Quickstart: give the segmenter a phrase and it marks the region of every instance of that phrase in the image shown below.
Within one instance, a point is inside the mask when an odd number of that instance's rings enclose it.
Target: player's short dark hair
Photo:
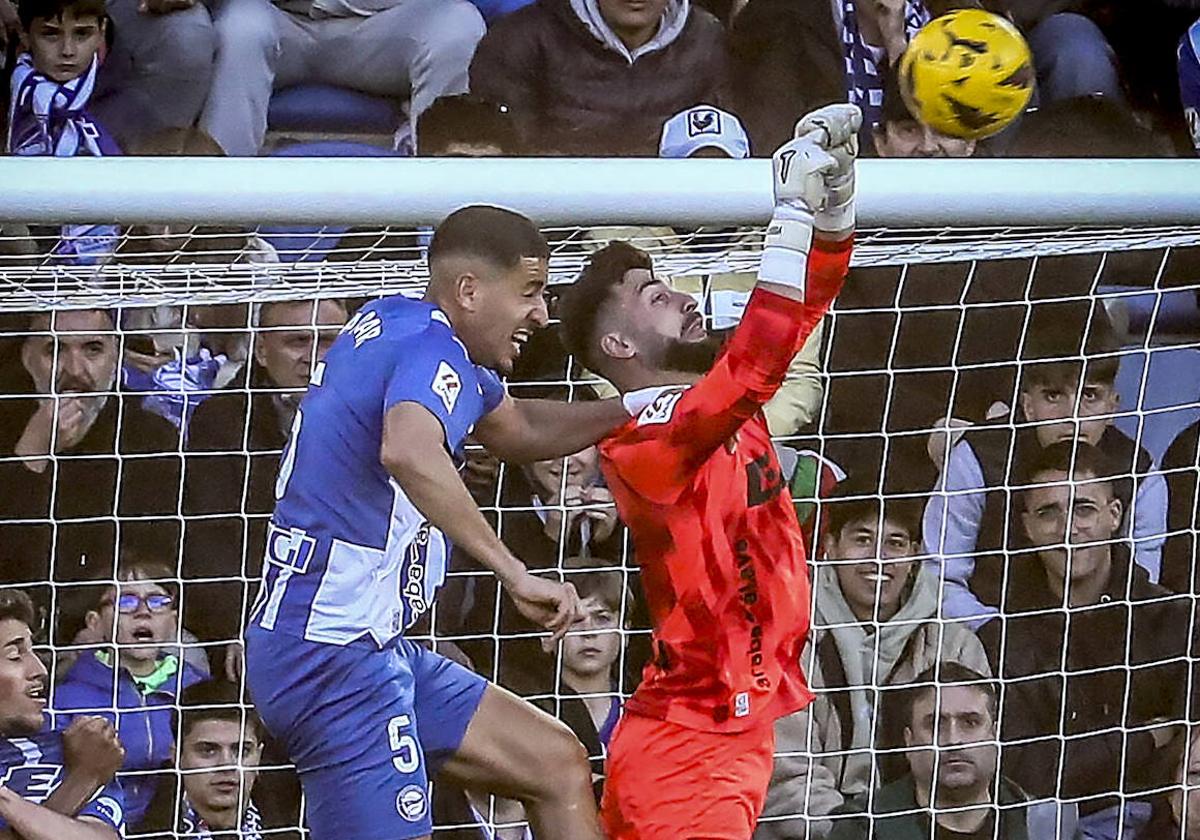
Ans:
[[[998,688],[994,679],[958,662],[950,661],[943,661],[928,668],[916,677],[910,684],[899,690],[903,695],[904,720],[907,727],[912,725],[915,705],[929,695],[949,686],[971,686],[986,696],[990,713],[993,721],[997,721],[998,709]]]
[[[1082,375],[1086,382],[1113,385],[1118,374],[1120,343],[1103,303],[1097,299],[1083,303],[1083,309],[1075,302],[1039,304],[1031,313],[1022,352],[1021,389],[1026,390],[1039,385],[1077,386]],[[1084,363],[1079,360],[1080,356],[1086,357]]]
[[[499,207],[484,205],[471,205],[454,211],[437,226],[428,250],[428,261],[431,267],[440,260],[452,256],[467,256],[483,259],[503,268],[513,268],[524,258],[548,259],[550,251],[548,243],[533,222],[519,213]]]
[[[914,542],[921,540],[924,499],[910,496],[881,496],[877,486],[851,476],[839,483],[830,497],[820,502],[821,517],[829,535],[836,538],[852,523],[865,520],[877,523],[882,509],[884,522],[890,521],[904,528]]]
[[[521,146],[510,108],[470,93],[438,97],[418,118],[416,129],[418,154],[422,156],[438,156],[443,154],[452,144],[495,145],[503,155],[520,155]]]
[[[1024,158],[1148,158],[1170,156],[1168,149],[1151,130],[1143,126],[1126,106],[1100,95],[1088,95],[1057,101],[1026,112],[1016,127],[1016,136],[1005,157]]]
[[[589,369],[600,372],[602,364],[598,344],[600,319],[614,289],[629,271],[637,269],[653,270],[653,261],[648,253],[624,241],[613,241],[591,255],[578,279],[566,289],[559,301],[559,315],[562,325],[562,339],[565,349]]]
[[[24,31],[28,33],[34,21],[39,19],[54,20],[69,10],[77,17],[92,15],[102,21],[106,20],[106,7],[105,0],[18,0],[18,16]]]
[[[240,690],[233,683],[220,679],[212,679],[191,685],[181,693],[179,700],[179,724],[181,741],[199,723],[210,720],[226,721],[241,725],[244,719],[248,731],[253,731],[256,738],[261,741],[265,734],[264,728],[254,708],[243,700]]]
[[[14,620],[23,623],[33,631],[35,629],[36,611],[32,600],[24,591],[14,588],[2,588],[0,592],[0,620]]]
[[[1019,470],[1018,482],[1028,491],[1030,485],[1034,485],[1038,476],[1053,472],[1060,472],[1077,479],[1096,479],[1111,486],[1113,477],[1119,472],[1104,452],[1082,440],[1063,440],[1038,449]]]

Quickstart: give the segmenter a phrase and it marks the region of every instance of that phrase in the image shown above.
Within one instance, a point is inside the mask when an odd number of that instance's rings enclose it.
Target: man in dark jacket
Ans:
[[[675,114],[699,103],[720,104],[726,83],[727,65],[725,33],[720,23],[708,13],[690,6],[690,0],[540,0],[498,21],[479,44],[470,69],[471,92],[513,108],[527,148],[541,153],[655,156],[663,124]]]
[[[1121,818],[1127,831],[1139,828],[1149,815],[1149,804],[1136,798],[1139,793],[1169,784],[1175,769],[1170,752],[1163,749],[1178,733],[1169,722],[1183,720],[1192,616],[1189,601],[1151,583],[1117,536],[1123,510],[1101,452],[1086,444],[1067,441],[1047,447],[1027,469],[1013,515],[1019,517],[1033,548],[1009,566],[1028,564],[1030,573],[1009,589],[1005,615],[985,625],[980,634],[995,672],[1007,683],[1001,732],[1004,772],[1036,796],[1080,799],[1080,823],[1089,838],[1117,838]]]
[[[118,545],[137,545],[156,556],[171,557],[177,551],[180,475],[177,432],[169,422],[138,407],[136,399],[120,391],[118,376],[121,349],[112,311],[93,309],[39,313],[31,317],[20,343],[20,361],[27,378],[28,398],[0,399],[0,568],[6,581],[40,583],[112,578]],[[87,604],[74,603],[75,588],[61,589],[58,606],[62,644],[71,641]],[[44,586],[29,589],[43,611],[49,602]]]
[[[1020,788],[1003,776],[996,780],[997,691],[986,677],[956,663],[944,663],[921,674],[905,693],[909,706],[904,736],[910,773],[872,793],[861,795],[834,815],[834,827],[829,840],[926,840],[931,837],[971,840],[1055,840],[1071,836],[1072,807],[1064,806],[1062,815],[1054,803],[1026,804],[1027,797]]]

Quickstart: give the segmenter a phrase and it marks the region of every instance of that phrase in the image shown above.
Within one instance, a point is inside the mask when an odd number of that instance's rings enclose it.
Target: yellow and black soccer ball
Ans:
[[[967,139],[979,139],[993,135],[1011,123],[1024,109],[1033,91],[1034,71],[1029,47],[1017,28],[1005,18],[979,9],[960,9],[935,19],[926,25],[912,38],[899,64],[899,87],[910,112],[919,120],[940,133]]]

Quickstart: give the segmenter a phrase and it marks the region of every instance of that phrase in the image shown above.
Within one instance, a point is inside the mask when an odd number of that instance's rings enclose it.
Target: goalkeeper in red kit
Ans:
[[[724,346],[708,334],[695,302],[654,275],[648,254],[619,241],[595,253],[561,304],[566,347],[585,365],[619,388],[632,418],[600,443],[602,470],[633,541],[653,624],[653,657],[610,742],[602,815],[609,840],[743,840],[750,837],[763,804],[773,764],[774,720],[806,706],[812,699],[798,660],[809,626],[809,589],[801,532],[760,408],[778,391],[792,358],[825,314],[848,272],[854,226],[854,169],[861,115],[854,105],[832,105],[809,114],[797,124],[796,137],[772,156],[776,210],[768,228],[758,279],[739,326]]]

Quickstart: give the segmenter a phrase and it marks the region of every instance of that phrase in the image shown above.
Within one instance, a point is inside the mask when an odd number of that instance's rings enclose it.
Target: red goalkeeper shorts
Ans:
[[[740,733],[709,733],[686,728],[677,724],[629,713],[620,720],[610,744],[602,806],[602,821],[609,840],[749,840],[763,806],[773,767],[774,730],[771,724]]]

